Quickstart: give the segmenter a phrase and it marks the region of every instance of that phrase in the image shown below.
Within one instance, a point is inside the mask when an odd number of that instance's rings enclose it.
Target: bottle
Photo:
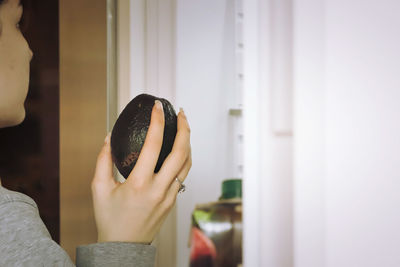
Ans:
[[[222,194],[218,201],[210,203],[197,205],[192,214],[192,222],[190,246],[190,267],[236,267],[241,266],[242,262],[242,179],[229,179],[222,182]]]

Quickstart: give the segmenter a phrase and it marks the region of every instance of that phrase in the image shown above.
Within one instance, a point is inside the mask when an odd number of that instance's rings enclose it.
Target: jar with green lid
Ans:
[[[242,263],[242,179],[229,179],[222,182],[222,192],[218,201],[204,204],[198,204],[192,214],[192,230],[190,244],[191,249],[190,258],[190,267],[239,267]]]

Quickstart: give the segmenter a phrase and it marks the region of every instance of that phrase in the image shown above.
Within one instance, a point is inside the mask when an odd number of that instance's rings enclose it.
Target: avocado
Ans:
[[[156,99],[162,103],[164,112],[165,122],[162,147],[159,156],[154,172],[157,173],[160,169],[164,161],[172,149],[177,131],[177,116],[173,107],[169,101],[165,99],[146,94],[140,94],[130,101],[121,113],[115,123],[112,130],[111,137],[111,150],[113,162],[123,177],[127,178],[136,164],[147,134],[150,123],[152,110]]]

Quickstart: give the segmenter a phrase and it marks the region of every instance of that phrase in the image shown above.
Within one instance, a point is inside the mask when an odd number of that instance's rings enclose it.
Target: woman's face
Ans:
[[[22,15],[23,9],[20,4],[20,0],[6,0],[0,7],[0,128],[4,127],[13,126],[21,123],[25,117],[25,112],[24,103],[27,95],[29,80],[29,73],[30,61],[32,57],[32,53],[27,42],[21,32],[18,25]]]

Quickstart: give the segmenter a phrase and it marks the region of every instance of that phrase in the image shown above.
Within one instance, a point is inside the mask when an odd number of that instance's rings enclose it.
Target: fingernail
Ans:
[[[163,106],[161,102],[159,100],[155,100],[155,104],[157,109],[159,110],[163,110]]]
[[[105,138],[104,141],[105,144],[108,144],[110,142],[111,132],[109,132]]]
[[[180,106],[179,111],[184,117],[186,117],[185,113],[182,107],[181,108]]]

